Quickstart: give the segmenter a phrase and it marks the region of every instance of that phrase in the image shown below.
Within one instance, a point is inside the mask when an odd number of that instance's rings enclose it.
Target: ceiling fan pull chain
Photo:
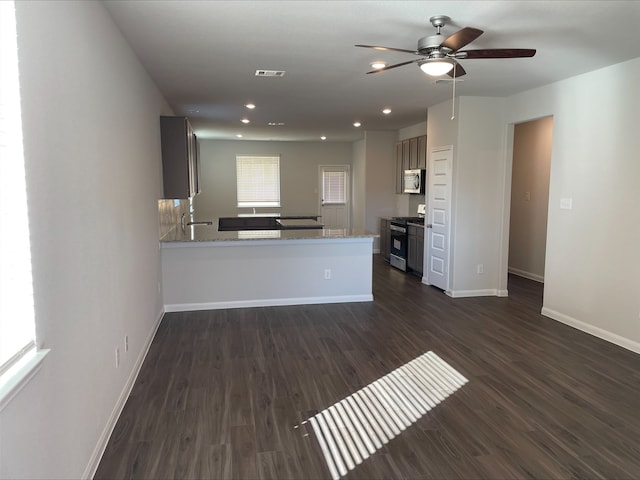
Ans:
[[[457,63],[458,62],[454,63],[453,72],[453,81],[452,86],[453,84],[452,91],[452,115],[451,120],[455,120],[455,96],[456,76],[456,69]]]

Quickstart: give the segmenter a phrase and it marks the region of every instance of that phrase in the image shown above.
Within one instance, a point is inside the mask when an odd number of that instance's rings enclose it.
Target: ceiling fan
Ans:
[[[476,28],[466,27],[447,37],[441,36],[440,29],[451,19],[443,14],[430,17],[430,23],[438,30],[436,34],[418,39],[417,50],[413,50],[371,45],[354,45],[358,47],[369,48],[385,51],[393,51],[407,53],[419,56],[420,58],[396,64],[374,69],[366,74],[377,73],[413,63],[418,63],[419,67],[426,73],[433,76],[437,76],[446,74],[453,78],[459,77],[466,74],[465,69],[455,60],[470,59],[486,59],[534,57],[536,49],[515,49],[511,48],[493,49],[459,50],[476,39],[484,32]]]

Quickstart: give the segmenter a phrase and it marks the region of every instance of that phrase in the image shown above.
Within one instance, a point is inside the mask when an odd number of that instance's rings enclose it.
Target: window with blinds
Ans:
[[[237,155],[236,160],[237,192],[237,207],[280,207],[280,170],[279,168],[280,156],[257,156]]]
[[[325,171],[322,172],[323,178],[322,177],[323,193],[323,204],[346,204],[346,186],[347,178],[346,171]]]

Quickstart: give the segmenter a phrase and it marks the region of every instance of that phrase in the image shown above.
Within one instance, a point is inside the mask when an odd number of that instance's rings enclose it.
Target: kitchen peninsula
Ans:
[[[217,217],[208,225],[188,225],[184,228],[179,224],[164,235],[160,241],[162,262],[163,294],[166,312],[280,305],[373,301],[372,288],[372,265],[373,241],[377,234],[358,229],[290,228],[255,230],[222,231],[218,228],[219,222]]]

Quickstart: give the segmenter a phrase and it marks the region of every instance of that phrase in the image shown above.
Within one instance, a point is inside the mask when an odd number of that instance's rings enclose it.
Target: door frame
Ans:
[[[322,164],[318,166],[318,215],[323,216],[323,171],[327,170],[330,171],[346,171],[345,192],[345,200],[346,224],[345,228],[351,228],[351,179],[350,164]]]

